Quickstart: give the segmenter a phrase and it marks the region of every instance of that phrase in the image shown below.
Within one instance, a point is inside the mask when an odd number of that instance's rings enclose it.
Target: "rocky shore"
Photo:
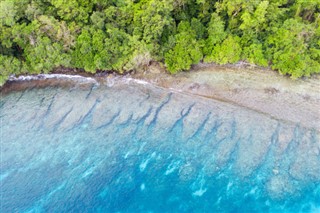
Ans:
[[[114,82],[134,80],[182,93],[196,95],[238,105],[267,115],[275,119],[285,122],[298,124],[304,127],[314,129],[320,132],[320,75],[305,79],[292,80],[288,77],[279,75],[278,73],[265,69],[241,64],[230,66],[219,66],[210,64],[200,64],[193,67],[191,71],[187,72],[182,72],[175,75],[169,75],[157,64],[151,64],[146,70],[121,76],[111,73],[99,73],[93,76],[80,72],[68,69],[64,70],[60,69],[55,72],[55,74],[32,76],[21,76],[17,78],[12,78],[1,90],[3,95],[13,90],[23,90],[32,87],[60,86],[67,87],[73,86],[76,82],[78,86],[86,87],[94,85],[105,84],[112,86]]]
[[[189,93],[232,103],[255,110],[262,113],[267,114],[276,119],[300,124],[302,126],[315,129],[320,130],[320,76],[314,76],[308,79],[303,79],[293,80],[288,77],[279,75],[278,73],[270,70],[246,65],[230,66],[222,66],[201,64],[194,67],[192,71],[180,73],[174,76],[165,74],[164,72],[157,73],[157,69],[151,69],[142,74],[140,73],[133,75],[134,78],[141,79],[156,85],[185,93]]]

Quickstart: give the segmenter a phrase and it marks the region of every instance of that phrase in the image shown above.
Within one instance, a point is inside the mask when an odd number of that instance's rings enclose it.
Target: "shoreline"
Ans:
[[[201,64],[194,66],[189,72],[182,72],[175,75],[170,75],[162,68],[157,64],[153,64],[144,71],[120,75],[113,72],[100,72],[94,75],[75,71],[68,69],[55,71],[51,74],[43,74],[32,76],[20,76],[15,78],[11,78],[1,89],[2,95],[15,91],[36,87],[46,87],[50,86],[71,87],[75,85],[82,87],[89,87],[103,85],[111,86],[115,81],[128,80],[132,79],[138,81],[142,84],[147,83],[156,86],[182,93],[194,95],[226,102],[250,109],[269,116],[275,119],[289,122],[320,131],[320,77],[319,75],[306,79],[293,80],[269,69],[240,64],[236,65],[222,66],[211,64]]]
[[[320,77],[319,75],[306,79],[293,80],[286,76],[282,76],[277,73],[264,68],[248,66],[229,66],[207,65],[198,65],[193,68],[192,72],[179,73],[174,76],[166,75],[161,73],[156,75],[151,71],[143,74],[136,74],[135,78],[141,78],[155,85],[176,90],[182,92],[214,99],[235,104],[242,107],[248,108],[261,113],[266,114],[275,119],[295,123],[307,128],[311,128],[320,131]]]

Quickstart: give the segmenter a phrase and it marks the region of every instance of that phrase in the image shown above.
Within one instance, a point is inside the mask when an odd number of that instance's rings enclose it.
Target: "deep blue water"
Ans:
[[[299,125],[276,120],[260,113],[222,102],[176,93],[151,86],[127,82],[117,83],[112,87],[81,87],[61,88],[57,87],[33,88],[20,92],[13,92],[2,96],[0,104],[1,134],[0,189],[0,212],[203,212],[320,212],[320,153],[319,130],[305,128]]]

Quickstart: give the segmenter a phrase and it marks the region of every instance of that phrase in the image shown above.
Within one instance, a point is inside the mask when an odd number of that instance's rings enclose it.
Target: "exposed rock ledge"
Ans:
[[[6,85],[1,90],[2,94],[12,90],[20,90],[35,86],[49,86],[56,85],[69,86],[74,84],[74,80],[81,85],[92,84],[103,84],[112,85],[113,80],[127,80],[131,78],[150,83],[154,85],[183,93],[187,93],[220,100],[242,106],[270,116],[278,120],[293,123],[297,123],[304,127],[311,128],[320,131],[320,76],[314,76],[308,79],[293,80],[289,78],[272,71],[255,67],[245,66],[222,66],[201,64],[194,67],[191,72],[182,72],[176,75],[170,75],[166,73],[157,65],[151,65],[147,71],[120,77],[113,74],[98,74],[93,77],[88,77],[74,76],[73,78],[63,75],[32,77],[20,77],[20,79],[15,79]],[[28,80],[26,83],[13,83],[18,80]],[[89,76],[85,73],[84,76]],[[32,80],[32,85],[29,81]]]
[[[151,69],[143,74],[139,73],[132,76],[137,79],[142,79],[156,85],[187,93],[194,94],[232,103],[258,111],[280,120],[297,123],[304,127],[313,128],[320,131],[320,75],[307,79],[303,79],[293,80],[285,76],[281,76],[276,72],[255,67],[245,66],[221,66],[200,64],[194,67],[192,72],[183,72],[174,76],[166,74],[163,72],[157,73]]]

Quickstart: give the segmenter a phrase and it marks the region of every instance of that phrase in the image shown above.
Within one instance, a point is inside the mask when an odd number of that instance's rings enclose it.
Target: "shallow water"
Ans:
[[[0,104],[1,133],[0,190],[0,212],[320,212],[320,151],[319,130],[305,128],[297,124],[273,119],[267,115],[226,103],[178,93],[144,84],[128,82],[113,82],[112,87],[94,85],[86,87],[77,87],[63,88],[59,87],[33,88],[20,92],[12,92],[2,97]]]

